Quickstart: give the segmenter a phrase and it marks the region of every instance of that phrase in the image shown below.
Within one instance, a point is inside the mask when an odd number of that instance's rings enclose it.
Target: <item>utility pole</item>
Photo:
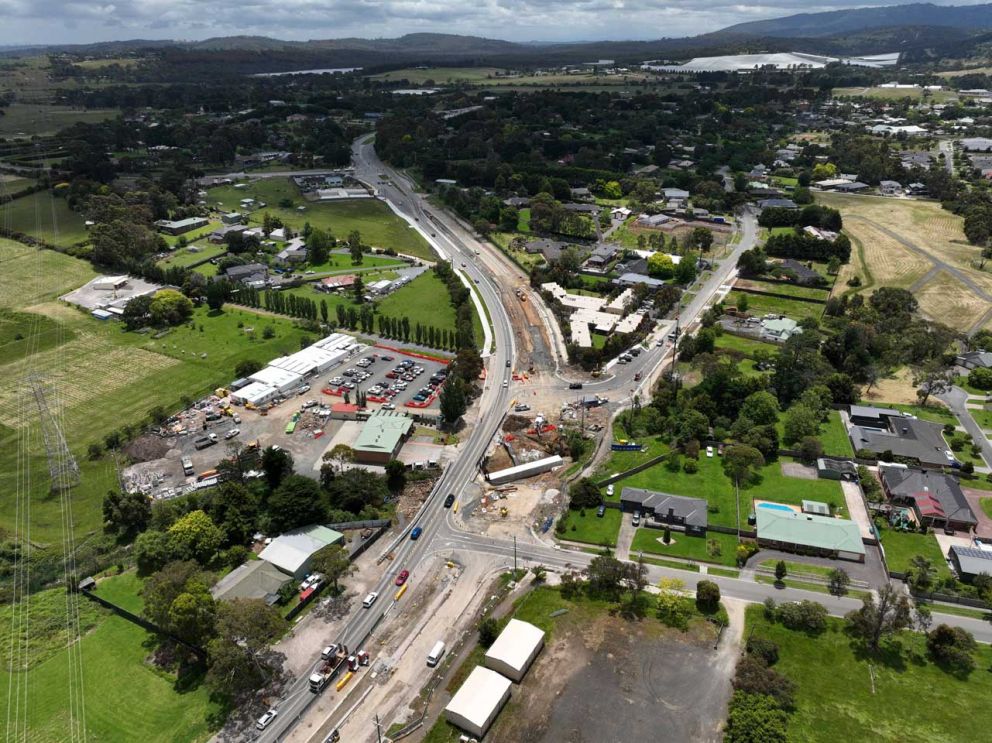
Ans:
[[[378,743],[382,743],[382,739],[381,726],[377,712],[375,718],[375,723]]]
[[[517,540],[516,536],[513,537],[514,551],[514,579],[516,579],[517,571]]]

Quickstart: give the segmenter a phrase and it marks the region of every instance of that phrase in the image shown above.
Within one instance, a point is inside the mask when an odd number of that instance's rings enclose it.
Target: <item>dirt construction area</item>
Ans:
[[[546,743],[626,743],[630,741],[721,741],[721,728],[730,691],[729,676],[732,665],[717,661],[721,651],[713,649],[716,632],[707,624],[685,634],[664,627],[651,618],[634,623],[603,613],[586,621],[559,621],[552,640],[545,648],[486,738],[491,743],[513,743],[524,740]]]

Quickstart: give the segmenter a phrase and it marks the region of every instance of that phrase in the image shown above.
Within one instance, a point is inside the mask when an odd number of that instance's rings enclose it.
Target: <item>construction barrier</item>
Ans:
[[[398,601],[404,594],[407,590],[409,584],[404,584],[397,592],[395,595],[394,600]]]
[[[354,675],[354,672],[348,671],[336,685],[336,691],[339,691],[344,688]]]

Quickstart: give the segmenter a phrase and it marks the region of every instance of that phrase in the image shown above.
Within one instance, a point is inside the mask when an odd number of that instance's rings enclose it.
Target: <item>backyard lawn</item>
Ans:
[[[827,422],[820,424],[820,429],[817,437],[823,445],[825,454],[829,456],[846,457],[853,457],[853,449],[845,427],[838,411],[832,410],[829,414]],[[784,416],[783,415],[775,425],[781,439],[784,435]],[[797,447],[797,443],[793,442],[790,446]]]
[[[682,468],[673,473],[662,463],[615,483],[615,494],[610,500],[619,500],[623,487],[641,488],[678,495],[702,498],[709,503],[709,518],[711,523],[733,527],[737,526],[737,504],[733,483],[725,474],[719,457],[708,458],[703,454],[698,461],[698,473],[688,474]],[[761,471],[760,482],[740,490],[740,508],[741,526],[746,526],[746,520],[751,508],[751,499],[761,499],[799,506],[804,499],[816,500],[832,504],[843,514],[844,501],[840,484],[836,481],[815,479],[811,480],[787,477],[781,473],[781,461],[768,463]]]
[[[767,314],[783,315],[797,321],[807,317],[814,317],[819,318],[823,313],[824,305],[815,303],[789,300],[784,298],[742,293],[738,291],[731,291],[725,300],[725,304],[729,306],[739,306],[742,297],[747,297],[748,313],[755,316],[761,316]]]
[[[834,743],[838,741],[885,741],[893,743],[947,743],[981,739],[987,735],[988,700],[992,694],[992,674],[985,672],[992,662],[992,649],[982,644],[976,654],[978,669],[965,680],[942,670],[927,658],[924,636],[911,632],[900,633],[874,658],[866,657],[843,630],[844,621],[828,617],[828,629],[817,637],[766,622],[761,606],[748,607],[745,635],[769,639],[779,647],[779,660],[774,669],[796,682],[796,709],[788,721],[788,740],[815,743]]]
[[[187,267],[192,264],[222,255],[227,251],[226,245],[201,244],[201,245],[178,248],[157,264],[165,268],[174,267]]]
[[[905,573],[910,569],[910,559],[918,554],[928,558],[936,569],[938,574],[942,578],[952,576],[946,560],[936,539],[931,533],[925,534],[914,532],[898,531],[887,527],[880,528],[881,540],[889,570],[894,572]]]
[[[681,532],[671,531],[671,541],[667,546],[663,542],[664,529],[638,528],[631,546],[630,554],[632,559],[639,551],[656,555],[686,558],[701,562],[715,563],[732,567],[736,565],[736,552],[738,540],[735,535],[709,531],[705,537],[689,536]]]

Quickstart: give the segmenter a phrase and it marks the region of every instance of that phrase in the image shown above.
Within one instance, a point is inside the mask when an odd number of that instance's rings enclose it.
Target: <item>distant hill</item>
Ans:
[[[747,22],[728,27],[710,35],[794,38],[813,38],[855,33],[865,30],[895,26],[946,27],[971,30],[992,29],[992,4],[961,6],[940,6],[929,3],[918,3],[904,5],[840,10],[815,13],[804,13],[776,19]]]

